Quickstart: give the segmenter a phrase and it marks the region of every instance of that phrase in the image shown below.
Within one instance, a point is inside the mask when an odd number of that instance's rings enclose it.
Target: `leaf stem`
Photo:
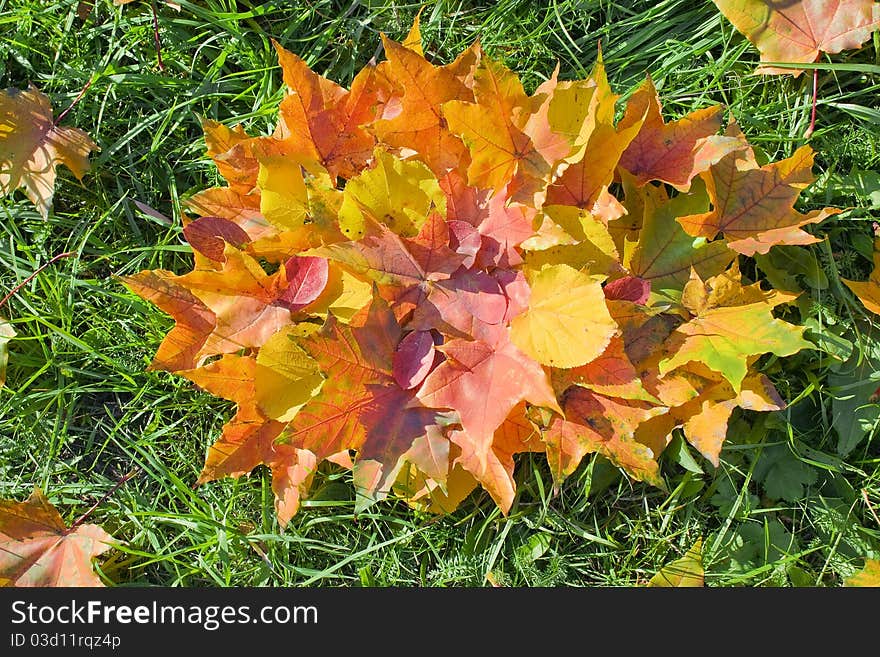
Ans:
[[[72,533],[102,504],[110,497],[123,485],[135,476],[141,472],[138,468],[134,468],[117,481],[112,488],[108,491],[84,513],[68,528],[67,533]]]
[[[152,12],[153,20],[154,39],[156,47],[158,68],[164,72],[165,68],[163,63],[161,51],[161,45],[159,31],[158,15],[155,0],[151,0],[150,4]]]
[[[14,294],[37,276],[42,271],[49,266],[64,258],[76,255],[76,252],[65,252],[55,256],[41,266],[23,281],[12,289],[0,302],[0,307],[1,309]]]
[[[81,99],[92,84],[95,78],[94,74],[88,81],[70,105],[62,112],[58,116],[53,122],[53,126],[57,126],[62,120]]]

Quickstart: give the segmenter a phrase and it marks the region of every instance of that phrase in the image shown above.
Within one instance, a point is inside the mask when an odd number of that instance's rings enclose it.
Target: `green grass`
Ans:
[[[643,582],[703,536],[708,585],[838,585],[880,549],[880,449],[876,431],[880,408],[867,400],[880,359],[877,328],[839,278],[865,278],[871,268],[872,221],[880,220],[879,42],[820,61],[818,127],[810,142],[817,151],[817,183],[803,195],[802,211],[832,203],[847,210],[813,229],[828,241],[795,251],[780,250],[746,272],[753,276],[782,276],[804,290],[789,319],[812,326],[809,337],[823,347],[763,365],[791,406],[776,414],[737,414],[718,470],[677,442],[662,457],[669,493],[630,481],[601,459],[590,459],[553,495],[550,474],[540,455],[522,455],[517,465],[518,497],[508,517],[501,516],[486,493],[476,493],[448,517],[426,516],[390,499],[355,517],[350,474],[324,467],[311,498],[283,532],[276,523],[268,471],[193,488],[206,451],[233,410],[229,404],[197,391],[187,380],[146,368],[172,320],[125,290],[116,277],[148,268],[187,271],[192,257],[181,235],[181,197],[221,182],[205,154],[199,120],[242,121],[252,133],[270,132],[283,88],[270,39],[303,56],[315,70],[344,84],[379,50],[379,33],[403,37],[419,4],[394,2],[180,0],[180,13],[157,2],[164,71],[158,68],[150,7],[145,0],[120,8],[99,0],[87,20],[78,19],[74,0],[0,0],[0,80],[5,87],[39,86],[60,113],[91,79],[91,86],[63,123],[84,128],[102,148],[82,184],[62,168],[51,218],[44,222],[19,192],[3,201],[0,234],[0,290],[9,290],[58,253],[75,252],[40,273],[1,309],[19,335],[11,344],[7,387],[0,390],[0,497],[24,498],[35,484],[43,487],[68,521],[78,516],[135,466],[141,472],[102,503],[91,519],[125,542],[99,566],[108,583],[123,585],[228,586],[257,585],[486,586],[487,576],[505,585],[632,585]],[[559,64],[561,78],[584,77],[602,48],[612,86],[625,97],[650,73],[660,90],[667,117],[724,102],[764,159],[786,158],[800,144],[809,119],[812,76],[762,78],[751,75],[758,55],[707,2],[564,0],[543,3],[506,0],[498,3],[426,2],[421,24],[429,58],[445,63],[476,38],[534,88]],[[838,430],[853,418],[859,396],[863,424],[848,445],[839,445]],[[168,216],[169,223],[138,210],[135,200]]]

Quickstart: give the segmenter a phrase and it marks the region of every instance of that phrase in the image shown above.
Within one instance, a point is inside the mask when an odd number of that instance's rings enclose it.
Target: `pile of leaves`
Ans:
[[[785,357],[809,346],[801,328],[781,319],[794,296],[744,279],[737,257],[766,253],[775,245],[817,242],[803,227],[836,212],[830,209],[802,214],[793,208],[799,194],[812,180],[813,151],[806,145],[785,160],[761,166],[734,119],[724,126],[723,108],[715,105],[666,123],[650,78],[629,98],[620,121],[600,57],[586,80],[559,81],[556,73],[529,96],[517,76],[474,44],[448,65],[436,66],[424,57],[417,21],[403,44],[382,36],[387,60],[362,69],[347,90],[310,70],[303,60],[276,44],[287,93],[272,136],[250,136],[241,128],[205,121],[207,149],[227,184],[191,196],[184,235],[194,251],[194,269],[182,275],[158,269],[124,278],[126,286],[173,317],[176,323],[159,348],[151,367],[179,373],[210,393],[237,403],[237,411],[209,451],[199,482],[244,474],[263,464],[271,469],[279,522],[286,524],[307,495],[316,469],[325,460],[353,469],[358,510],[394,492],[420,508],[448,512],[480,485],[506,513],[515,498],[514,455],[523,452],[544,452],[557,483],[572,473],[586,454],[600,453],[638,480],[662,486],[657,460],[677,427],[700,453],[716,465],[733,409],[776,410],[785,404],[757,364],[765,353]]]

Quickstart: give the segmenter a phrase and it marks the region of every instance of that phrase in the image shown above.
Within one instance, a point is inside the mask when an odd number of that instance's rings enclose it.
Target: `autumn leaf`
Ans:
[[[231,128],[221,123],[205,119],[202,124],[208,154],[214,162],[220,174],[228,183],[230,189],[241,194],[249,194],[256,184],[259,167],[259,162],[254,151],[256,145],[260,142],[260,138],[249,136],[239,124]]]
[[[538,269],[545,265],[567,265],[577,269],[587,269],[592,273],[600,275],[619,275],[624,273],[620,260],[620,253],[608,226],[599,218],[590,213],[570,205],[545,205],[542,209],[542,223],[533,237],[523,242],[522,247],[525,251],[524,259],[528,268]]]
[[[605,306],[601,282],[566,265],[543,266],[539,271],[527,271],[531,294],[528,310],[511,321],[511,340],[519,348],[540,363],[557,367],[576,367],[589,362],[602,353],[617,330],[617,326]]]
[[[569,369],[553,369],[552,374],[553,387],[561,394],[572,385],[577,385],[609,397],[624,399],[650,401],[660,405],[659,401],[647,391],[635,367],[626,352],[623,335],[613,335],[603,352],[585,365]]]
[[[86,133],[78,128],[57,126],[55,122],[49,98],[31,85],[27,90],[9,89],[0,94],[0,195],[6,196],[21,187],[44,219],[48,218],[54,194],[57,166],[63,163],[80,181],[89,169],[88,154],[99,148]]]
[[[395,380],[402,389],[409,389],[417,387],[424,379],[434,364],[436,353],[433,336],[430,331],[412,331],[403,338],[396,349],[393,360],[393,375]]]
[[[792,207],[801,191],[813,182],[812,170],[814,151],[808,146],[801,146],[790,158],[758,167],[751,149],[731,152],[702,175],[713,207],[709,212],[676,217],[688,235],[711,239],[723,232],[730,249],[745,255],[766,254],[774,244],[811,244],[820,240],[802,230],[802,226],[819,222],[840,211],[828,208],[803,215]],[[738,133],[739,129],[734,124],[728,133]]]
[[[464,258],[456,255],[448,246],[449,238],[448,228],[438,215],[431,215],[423,226],[423,230],[413,239],[401,237],[384,225],[368,220],[365,233],[360,240],[339,243],[317,249],[309,253],[329,258],[355,274],[363,275],[378,284],[381,292],[403,314],[422,304],[430,291],[431,283],[449,278],[459,267]]]
[[[561,481],[573,472],[586,454],[598,452],[624,469],[633,477],[661,486],[659,467],[651,450],[633,439],[634,433],[639,424],[663,412],[666,408],[644,401],[615,399],[596,394],[584,388],[572,387],[563,396],[564,417],[554,417],[543,433],[549,463],[555,479]]]
[[[389,72],[387,76],[402,86],[403,93],[399,103],[388,103],[380,119],[372,124],[371,129],[384,143],[397,148],[405,147],[416,151],[420,160],[426,164],[439,176],[451,169],[456,169],[469,159],[466,148],[459,137],[449,131],[442,107],[449,100],[472,100],[474,94],[465,84],[459,74],[461,70],[473,67],[481,54],[480,48],[472,48],[462,53],[456,61],[446,66],[436,67],[430,63],[418,52],[382,36]]]
[[[209,308],[180,282],[180,277],[163,270],[141,271],[134,275],[122,278],[122,282],[133,292],[152,303],[175,319],[175,327],[165,335],[151,363],[151,368],[172,371],[185,370],[195,367],[200,360],[204,345],[216,326],[216,317]]]
[[[0,500],[0,586],[13,587],[103,587],[103,583],[93,571],[92,559],[110,549],[117,541],[97,525],[75,523],[68,528],[60,515],[38,487],[31,495],[26,501]]]
[[[302,500],[306,495],[318,462],[316,456],[308,450],[294,448],[277,442],[286,424],[270,418],[262,410],[257,392],[268,367],[251,358],[227,354],[206,366],[180,373],[208,392],[235,402],[237,406],[236,414],[224,427],[222,435],[209,449],[204,466],[196,483],[202,484],[224,477],[236,478],[247,474],[259,465],[267,465],[271,470],[276,512],[282,528],[296,513]],[[297,380],[289,376],[283,393],[288,401],[298,394],[301,399],[309,397],[313,391],[309,386],[321,385],[306,375]],[[340,454],[328,456],[338,460]],[[279,339],[289,338],[290,332]]]
[[[683,557],[666,565],[652,577],[647,586],[652,587],[704,587],[704,573],[702,557],[702,538],[699,538]]]
[[[745,143],[734,136],[722,136],[716,135],[721,126],[721,106],[715,106],[694,112],[676,121],[666,123],[662,117],[659,97],[651,79],[649,77],[628,101],[625,114],[618,126],[619,131],[625,131],[631,126],[639,127],[638,131],[620,157],[619,166],[631,174],[639,186],[653,180],[665,182],[679,189],[687,189],[693,177],[707,169],[726,155],[743,147]]]
[[[287,427],[281,439],[283,444],[311,451],[321,459],[345,449],[360,450],[355,466],[355,480],[365,504],[387,494],[394,480],[399,459],[435,420],[436,412],[425,407],[417,400],[415,391],[405,389],[398,385],[393,372],[393,362],[402,333],[393,313],[381,298],[375,297],[360,325],[342,326],[330,315],[322,330],[301,340],[300,345],[319,365],[326,377],[320,395],[306,402]]]
[[[227,247],[225,251],[226,260],[220,270],[196,270],[179,278],[178,283],[193,293],[214,315],[217,321],[200,352],[202,356],[234,352],[244,347],[258,347],[291,320],[291,313],[302,309],[317,298],[327,281],[327,265],[318,258],[291,258],[274,274],[268,275],[253,258],[233,247]]]
[[[198,192],[184,201],[186,209],[203,217],[225,219],[230,221],[242,229],[248,236],[250,241],[254,241],[277,232],[276,228],[271,225],[260,213],[261,197],[254,195],[243,194],[229,187],[217,187]]]
[[[414,238],[420,231],[430,211],[435,210],[441,214],[445,214],[445,198],[436,179],[430,169],[420,162],[401,160],[384,151],[376,150],[374,167],[365,170],[346,184],[343,202],[339,210],[339,221],[342,232],[349,240],[363,237],[365,230],[365,215],[377,222],[386,225],[396,234]]]
[[[259,212],[264,221],[274,227],[274,231],[261,231],[249,249],[256,257],[265,256],[275,260],[312,248],[345,240],[336,218],[342,202],[342,193],[335,189],[335,183],[323,169],[308,172],[298,160],[287,155],[261,153],[258,157],[258,169],[256,184],[260,192]]]
[[[690,193],[667,199],[646,196],[638,239],[622,262],[633,275],[650,282],[653,290],[682,290],[687,282],[692,268],[704,279],[717,275],[726,269],[736,255],[723,239],[699,244],[681,228],[675,218],[708,210],[708,197],[693,185]]]
[[[517,248],[534,233],[533,224],[536,210],[520,203],[509,203],[507,192],[500,194],[494,194],[485,205],[485,214],[481,214],[475,227],[480,239],[480,246],[475,258],[475,265],[485,268],[499,266],[507,268],[514,267],[523,261]]]
[[[503,331],[497,331],[493,341],[454,339],[443,344],[440,349],[447,359],[428,375],[418,393],[418,397],[425,406],[441,409],[451,409],[458,412],[463,429],[474,446],[476,457],[482,463],[488,456],[494,433],[503,423],[515,406],[522,401],[549,408],[560,409],[546,373],[539,365],[516,348]]]
[[[317,362],[306,353],[298,342],[318,331],[320,326],[314,323],[304,322],[299,324],[285,326],[267,340],[262,346],[257,354],[253,379],[254,389],[253,398],[256,405],[267,417],[284,422],[292,420],[298,410],[318,392],[324,380]]]
[[[868,310],[875,314],[880,314],[880,241],[876,241],[873,254],[873,268],[868,281],[853,281],[846,279],[841,279],[860,300]]]
[[[758,66],[756,73],[799,75],[802,71],[798,69],[775,67],[771,63],[811,63],[817,61],[821,52],[833,54],[849,49],[859,48],[880,26],[880,4],[869,0],[791,0],[782,3],[769,0],[712,0],[720,11],[760,52],[762,64]]]
[[[461,136],[470,151],[471,161],[467,171],[469,184],[498,192],[509,186],[509,198],[538,208],[546,195],[546,187],[557,172],[557,168],[575,149],[572,143],[552,130],[546,117],[553,91],[554,81],[548,81],[532,97],[526,96],[521,83],[515,74],[498,62],[493,61],[483,54],[474,74],[474,88],[475,102],[453,100],[443,104],[443,111],[451,131]]]
[[[381,99],[388,93],[377,83],[375,67],[367,66],[354,78],[350,91],[325,78],[314,73],[303,60],[273,41],[282,69],[283,79],[291,93],[282,101],[279,111],[283,129],[281,136],[296,135],[296,139],[290,140],[296,156],[316,161],[334,177],[339,176],[348,179],[357,175],[371,160],[376,139],[363,126],[372,122],[379,112]]]
[[[863,569],[845,580],[845,586],[852,587],[880,587],[880,561],[872,559],[866,559]]]
[[[719,275],[708,281],[709,287],[718,286],[725,291],[724,296],[717,294],[704,298],[699,306],[690,308],[695,314],[691,319],[674,330],[665,348],[670,355],[658,364],[661,376],[691,361],[700,362],[724,376],[733,387],[734,391],[739,392],[747,372],[749,357],[766,353],[787,356],[812,345],[802,338],[803,329],[773,317],[771,310],[778,305],[790,301],[792,297],[779,293],[762,293],[757,286],[743,287],[737,269],[732,276]],[[698,285],[705,285],[693,272],[691,281]]]
[[[578,133],[572,141],[583,149],[581,153],[572,157],[572,162],[548,188],[546,205],[572,206],[602,215],[600,200],[607,192],[607,187],[613,182],[615,170],[622,155],[642,127],[642,121],[635,120],[615,126],[613,122],[617,95],[613,93],[608,83],[604,65],[600,58],[587,80],[577,84],[559,84],[550,103],[548,119],[556,130],[566,132],[562,118],[575,124],[567,131]],[[587,115],[571,111],[572,102],[587,108]]]
[[[226,258],[224,252],[226,244],[231,244],[240,250],[251,241],[250,236],[237,224],[229,220],[218,217],[204,216],[185,225],[183,232],[188,243],[197,251],[208,258],[217,262],[225,262]]]
[[[738,407],[757,411],[769,411],[780,410],[785,406],[771,382],[764,375],[752,375],[743,380],[740,392],[735,392],[727,381],[712,386],[707,390],[701,392],[699,396],[670,412],[682,424],[684,434],[688,441],[693,446],[717,468],[719,464],[719,458],[723,443],[726,438],[729,420],[734,409]]]
[[[519,403],[494,433],[491,448],[485,455],[481,453],[476,442],[463,431],[452,431],[449,439],[462,450],[455,462],[474,477],[489,493],[503,513],[507,514],[513,503],[516,490],[514,479],[514,455],[523,452],[541,452],[544,448],[539,434],[526,415],[526,403]]]
[[[424,301],[415,311],[410,325],[414,328],[424,330],[435,328],[445,335],[466,338],[479,338],[493,330],[489,327],[500,325],[505,318],[508,308],[508,300],[497,278],[487,273],[477,270],[459,269],[449,278],[432,285]]]

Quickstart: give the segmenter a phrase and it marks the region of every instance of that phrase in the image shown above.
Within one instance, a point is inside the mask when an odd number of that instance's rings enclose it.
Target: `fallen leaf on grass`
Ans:
[[[56,169],[59,164],[65,164],[80,181],[89,168],[88,154],[99,148],[82,129],[71,127],[61,127],[55,124],[49,98],[31,85],[27,90],[9,89],[0,94],[0,196],[6,196],[18,188],[24,188],[25,192],[45,220],[52,205],[56,176]]]
[[[84,524],[66,527],[56,508],[51,504],[39,488],[35,488],[30,497],[24,502],[0,499],[0,586],[13,587],[100,587],[104,585],[93,571],[91,560],[111,548],[115,540],[98,525]]]

